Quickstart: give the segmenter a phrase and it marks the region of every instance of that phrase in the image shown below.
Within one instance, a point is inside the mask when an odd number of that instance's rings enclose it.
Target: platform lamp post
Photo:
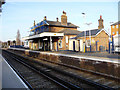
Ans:
[[[110,35],[109,39],[110,37],[109,44],[109,53],[111,53],[111,42],[112,44],[112,52],[114,48],[114,47],[113,43],[114,45],[113,36],[110,29],[109,33],[110,31]],[[114,23],[115,22],[110,22],[110,25]]]
[[[84,35],[85,41],[84,52],[86,52],[86,31],[84,31]],[[83,17],[83,23],[85,26],[85,18],[86,14],[84,13],[82,13]]]
[[[86,24],[88,27],[89,33],[90,45],[90,53],[91,51],[91,34],[90,25],[93,23],[89,22],[91,23],[86,23]]]

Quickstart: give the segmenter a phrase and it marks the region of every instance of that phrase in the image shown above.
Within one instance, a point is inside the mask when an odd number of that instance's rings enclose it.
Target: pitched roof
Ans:
[[[89,31],[91,31],[91,36],[93,36],[97,34],[97,33],[101,31],[101,29],[94,29],[92,30],[87,30],[86,32],[86,36],[89,36]],[[79,37],[84,37],[85,33],[85,31],[81,32],[78,36],[77,34],[76,38]]]
[[[57,32],[62,33],[64,33],[66,35],[76,35],[80,34],[80,31],[76,30],[66,29],[62,29],[62,30]]]
[[[120,24],[120,21],[117,22],[112,24],[111,27],[112,25],[116,25]]]
[[[67,27],[71,27],[78,28],[80,26],[77,26],[69,22],[68,21],[67,26],[61,24],[61,22],[53,21],[46,20],[47,23],[52,26],[58,26]]]

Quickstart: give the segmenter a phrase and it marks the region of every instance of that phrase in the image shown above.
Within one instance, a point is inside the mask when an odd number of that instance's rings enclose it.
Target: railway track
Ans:
[[[41,72],[45,72],[47,75],[48,73],[52,76],[54,75],[58,77],[59,77],[59,78],[71,83],[71,85],[74,85],[80,88],[85,88],[100,89],[100,88],[105,89],[118,89],[120,85],[119,82],[116,82],[117,78],[114,79],[116,80],[113,80],[114,76],[111,80],[111,78],[107,76],[103,77],[103,75],[98,76],[95,74],[96,75],[91,74],[91,71],[89,74],[87,70],[87,72],[83,72],[83,69],[81,72],[79,69],[79,71],[74,68],[74,70],[68,66],[62,65],[61,67],[61,64],[57,64],[48,62],[45,64],[45,60],[44,62],[39,60],[39,61],[31,59],[30,59],[20,56],[17,55],[17,57],[15,53],[14,56],[14,58],[18,58],[17,59],[26,61],[26,63],[39,70],[41,69],[39,68],[43,68],[41,70]],[[12,52],[11,55],[13,54]]]
[[[40,72],[36,69],[32,67],[31,66],[26,64],[26,63],[19,61],[19,59],[18,59],[12,55],[8,53],[3,52],[3,55],[8,62],[17,73],[22,79],[26,84],[27,86],[28,84],[29,89],[33,90],[34,89],[39,89],[37,88],[41,89],[39,88],[44,89],[59,89],[57,90],[61,89],[59,90],[66,89],[70,89],[68,90],[73,89],[80,89],[80,87],[73,85],[70,84],[72,83],[62,81],[65,83],[63,83],[59,82],[58,80],[53,77],[52,78],[48,75],[43,74],[45,73]]]

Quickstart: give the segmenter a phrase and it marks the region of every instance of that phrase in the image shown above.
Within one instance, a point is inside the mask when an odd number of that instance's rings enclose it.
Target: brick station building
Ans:
[[[64,50],[69,50],[69,39],[76,36],[81,32],[76,29],[79,28],[79,27],[75,25],[70,22],[67,21],[66,11],[65,13],[63,10],[63,14],[61,16],[61,23],[57,17],[56,20],[57,21],[53,21],[47,20],[47,17],[45,16],[43,21],[40,22],[36,24],[34,20],[34,24],[32,28],[31,26],[30,35],[28,36],[23,38],[23,40],[26,40],[25,46],[27,42],[28,45],[29,43],[29,48],[35,50],[53,51]]]

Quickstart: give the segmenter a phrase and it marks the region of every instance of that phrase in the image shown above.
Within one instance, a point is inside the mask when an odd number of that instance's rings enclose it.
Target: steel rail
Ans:
[[[100,88],[107,89],[113,89],[113,88],[100,84],[87,79],[83,78],[84,77],[79,77],[75,75],[71,75],[71,76],[76,77],[80,79],[82,79],[80,80],[87,83],[87,84],[95,86]],[[10,52],[15,55],[17,55],[19,58],[30,59],[17,54]],[[78,69],[80,68],[73,67],[72,68]],[[59,70],[58,69],[59,72],[63,73],[65,72],[63,72]],[[71,68],[71,66],[66,66],[69,67]],[[62,65],[65,66],[67,65]],[[50,68],[49,65],[48,67]],[[38,62],[37,60],[36,62]],[[66,72],[65,74],[67,74]],[[9,52],[9,51],[8,50],[8,52]],[[60,63],[60,65],[61,65],[61,64]],[[54,69],[55,69],[55,68],[54,67]],[[88,71],[87,70],[87,72],[88,72]]]
[[[70,89],[68,90],[75,89],[82,89],[78,86],[73,84],[58,78],[53,76],[54,75],[51,75],[45,72],[40,70],[39,72],[37,69],[38,68],[32,67],[32,66],[25,63],[26,62],[21,61],[13,55],[10,55],[10,57],[16,60],[20,63],[24,65],[38,73],[41,74],[47,78],[51,80],[60,85],[66,89]],[[10,52],[9,51],[9,53],[10,53]],[[40,73],[40,71],[41,71],[41,72]]]

